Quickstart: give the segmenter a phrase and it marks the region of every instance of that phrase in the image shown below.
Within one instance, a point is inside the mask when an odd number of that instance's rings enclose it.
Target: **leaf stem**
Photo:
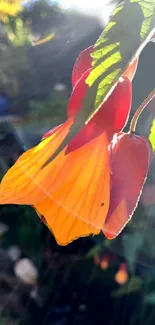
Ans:
[[[143,111],[149,103],[155,96],[155,87],[144,101],[139,107],[136,111],[131,121],[130,127],[129,130],[130,133],[134,133],[136,129],[137,123],[140,116]]]

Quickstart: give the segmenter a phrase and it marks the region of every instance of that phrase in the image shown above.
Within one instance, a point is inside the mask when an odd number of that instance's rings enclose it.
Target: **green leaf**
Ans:
[[[124,0],[113,12],[110,21],[97,41],[94,46],[94,50],[92,54],[93,59],[92,63],[93,67],[86,81],[89,86],[81,109],[76,118],[74,123],[71,127],[69,134],[55,153],[46,164],[45,166],[58,155],[83,126],[92,117],[94,113],[98,111],[104,100],[106,100],[114,88],[119,78],[125,70],[134,57],[139,55],[142,50],[154,33],[155,25],[155,0]]]
[[[132,240],[131,237],[129,234],[124,234],[124,236],[122,236],[122,240],[124,255],[127,260],[129,268],[132,273],[134,273],[137,260],[137,255],[140,251],[144,242],[144,238],[142,234],[139,232],[133,232],[132,235]]]
[[[148,293],[150,294],[145,295],[144,300],[145,303],[150,304],[155,304],[155,292],[151,292],[153,293]]]
[[[114,11],[112,15],[111,20],[97,41],[92,54],[93,60],[93,68],[86,81],[92,91],[92,88],[98,88],[94,100],[94,105],[92,113],[94,113],[101,105],[106,97],[108,97],[110,91],[135,55],[139,55],[146,43],[154,33],[153,30],[155,27],[155,0],[132,0],[128,1],[126,0],[119,5]]]
[[[149,137],[149,139],[152,145],[153,151],[155,151],[155,120],[154,118],[152,125]]]
[[[91,248],[85,256],[85,258],[89,258],[87,259],[94,257],[95,255],[100,253],[101,251],[101,246],[97,244],[98,245],[95,245],[92,249]]]
[[[113,12],[110,21],[97,41],[94,46],[94,50],[92,53],[93,61],[92,63],[93,67],[86,81],[89,87],[81,110],[78,115],[77,120],[82,120],[86,122],[90,119],[95,112],[99,109],[103,102],[109,95],[113,89],[118,79],[123,73],[132,59],[136,56],[138,56],[146,44],[154,33],[155,25],[155,0],[126,0],[119,5]]]

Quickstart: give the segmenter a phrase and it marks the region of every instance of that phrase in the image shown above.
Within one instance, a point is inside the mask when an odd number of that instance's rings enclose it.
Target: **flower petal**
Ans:
[[[133,58],[135,59],[131,61],[131,64],[130,62],[126,70],[124,71],[123,76],[125,76],[129,78],[130,80],[131,81],[132,81],[136,72],[138,64],[139,58]]]
[[[66,155],[66,166],[68,165],[70,169],[68,172],[68,176],[63,184],[53,193],[45,197],[36,204],[35,207],[40,214],[45,218],[47,225],[54,235],[59,244],[65,245],[78,237],[89,235],[90,233],[97,234],[100,230],[106,217],[109,206],[110,183],[109,160],[107,140],[105,134],[102,134],[80,148],[70,154]],[[76,157],[76,161],[72,162],[72,156]]]
[[[88,86],[85,82],[89,74],[90,70],[87,70],[81,78],[77,83],[74,88],[71,95],[69,100],[67,109],[67,113],[69,117],[75,117],[81,109],[82,107],[83,101],[85,97]]]
[[[93,49],[93,46],[91,46],[81,52],[75,62],[72,73],[72,87],[74,88],[76,84],[82,76],[87,70],[91,68],[91,64],[93,59],[92,58],[90,55]]]
[[[122,230],[131,218],[137,206],[141,193],[148,171],[150,163],[152,156],[152,150],[150,142],[144,137],[137,136],[132,134],[121,134],[119,137],[117,142],[112,149],[111,166],[112,171],[111,180],[110,205],[107,217],[106,218],[105,223],[102,229],[106,237],[110,239],[115,238]]]
[[[38,201],[43,194],[45,194],[45,185],[50,182],[50,186],[53,183],[59,174],[59,166],[55,165],[57,161],[56,158],[53,165],[54,170],[51,178],[49,174],[51,166],[49,163],[45,168],[41,169],[44,164],[45,164],[55,151],[68,133],[73,121],[72,117],[63,124],[55,128],[53,133],[51,133],[51,136],[41,142],[35,147],[22,154],[15,164],[9,170],[3,178],[0,187],[0,204],[14,203],[15,204],[33,204]]]
[[[94,46],[93,45],[82,51],[81,52],[75,62],[72,73],[72,87],[74,88],[76,84],[81,78],[86,71],[92,68],[92,64],[93,58],[91,57],[91,53],[93,50]],[[125,71],[124,70],[123,76],[126,76],[132,81],[136,72],[138,64],[139,58],[140,57],[135,57],[129,64]]]
[[[70,142],[67,148],[67,153],[71,152],[71,151],[76,149],[83,145],[98,135],[105,131],[106,131],[109,142],[111,142],[113,135],[123,129],[127,122],[130,111],[131,106],[132,94],[132,85],[130,81],[127,77],[121,77],[116,86],[114,90],[107,100],[101,107],[99,111],[95,114],[88,124],[84,126]],[[80,96],[78,98],[78,93],[79,89],[83,84],[84,75],[78,83],[75,88],[72,94],[72,99],[71,97],[69,109],[71,110],[71,106],[74,111],[78,110],[82,104],[81,92],[79,92]],[[71,102],[75,95],[74,106]],[[78,89],[76,94],[76,88]]]
[[[40,210],[45,214],[45,223],[54,236],[58,244],[64,246],[81,237],[85,237],[91,235],[91,234],[96,235],[100,233],[100,229],[94,227],[87,223],[86,223],[78,218],[75,217],[70,213],[61,208],[49,199],[46,199],[35,206],[35,208],[39,209]],[[38,210],[37,211],[38,214]]]

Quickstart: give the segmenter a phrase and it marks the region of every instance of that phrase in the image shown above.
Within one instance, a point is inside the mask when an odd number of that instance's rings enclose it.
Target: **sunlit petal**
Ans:
[[[124,71],[123,76],[126,76],[127,77],[132,81],[135,75],[137,69],[139,58],[134,58],[134,60],[130,62],[126,70]]]
[[[45,199],[44,201],[37,204],[36,208],[40,210],[36,210],[38,214],[38,211],[42,211],[44,213],[46,222],[45,222],[47,226],[54,236],[56,240],[59,245],[66,245],[70,243],[74,240],[79,238],[82,237],[88,236],[92,234],[95,235],[99,234],[100,230],[100,229],[94,227],[87,223],[72,215],[72,213],[67,212],[65,209],[61,208],[52,201],[49,199]]]
[[[91,46],[81,52],[75,62],[72,73],[72,87],[74,88],[76,84],[85,72],[91,68],[91,64],[93,59],[92,59],[91,55],[90,55],[93,49],[93,46]]]
[[[85,82],[89,74],[90,70],[87,70],[81,78],[77,83],[74,88],[70,97],[67,108],[67,113],[69,117],[75,117],[81,109],[82,107],[83,101],[85,97],[88,87],[88,86]]]
[[[58,242],[64,245],[77,238],[83,236],[93,233],[96,234],[100,231],[106,217],[109,206],[110,183],[109,162],[107,140],[105,134],[102,134],[80,148],[70,154],[66,155],[66,166],[70,166],[70,171],[68,171],[68,177],[62,185],[50,196],[49,195],[35,205],[40,214],[44,216],[47,225],[54,235]],[[72,163],[72,156],[76,157],[76,163]]]
[[[92,139],[103,132],[106,131],[109,142],[111,142],[113,135],[123,129],[127,122],[130,111],[131,106],[132,94],[132,86],[130,80],[126,77],[121,77],[116,87],[105,103],[101,107],[100,109],[94,116],[87,125],[84,126],[78,133],[70,142],[67,148],[67,152],[71,152],[71,151],[76,149]],[[70,101],[69,108],[69,112],[78,110],[82,104],[82,99],[81,94],[78,90],[76,94],[76,88],[80,89],[80,83],[82,87],[85,76],[85,74],[80,81],[76,86],[72,94]]]
[[[122,134],[119,138],[117,143],[113,147],[111,159],[111,167],[112,171],[111,180],[110,205],[107,217],[106,218],[105,223],[102,229],[107,238],[111,239],[116,237],[120,233],[127,223],[131,218],[137,206],[141,193],[148,171],[150,163],[152,156],[152,150],[151,145],[146,138],[137,136],[132,134]]]
[[[65,123],[55,128],[53,133],[48,138],[44,140],[37,146],[29,150],[22,155],[17,161],[12,168],[11,167],[2,180],[0,188],[0,204],[12,203],[19,204],[33,204],[39,200],[42,195],[46,192],[46,183],[51,181],[50,186],[54,182],[57,177],[57,173],[59,173],[59,168],[54,161],[51,177],[50,176],[50,172],[51,164],[47,165],[45,168],[41,169],[46,162],[52,155],[61,143],[67,134],[73,122],[73,119],[68,119]]]

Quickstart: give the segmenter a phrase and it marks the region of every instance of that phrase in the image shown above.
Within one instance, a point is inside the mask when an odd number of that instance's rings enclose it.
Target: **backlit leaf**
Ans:
[[[155,120],[154,118],[152,125],[149,137],[149,139],[152,145],[153,151],[155,151]]]
[[[92,66],[93,66],[86,80],[88,87],[81,109],[77,115],[75,121],[70,130],[69,134],[55,154],[51,159],[53,159],[68,143],[82,127],[100,108],[104,100],[106,100],[114,88],[119,78],[127,68],[129,63],[137,57],[150,39],[154,33],[155,27],[155,0],[126,0],[119,5],[113,12],[110,21],[97,41],[94,46],[94,50],[91,54],[93,58]]]
[[[146,43],[154,33],[153,30],[155,27],[155,4],[154,0],[126,0],[119,5],[113,12],[111,20],[97,41],[91,54],[93,58],[92,64],[93,68],[90,73],[86,81],[90,88],[89,90],[95,89],[96,91],[92,109],[92,112],[89,112],[89,116],[98,110],[103,101],[109,94],[115,84],[124,71],[131,60],[141,52]],[[85,103],[84,108],[85,110]]]

